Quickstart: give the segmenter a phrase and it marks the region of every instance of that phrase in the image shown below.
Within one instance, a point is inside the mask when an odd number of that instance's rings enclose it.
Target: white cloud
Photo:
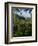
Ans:
[[[31,13],[28,12],[31,10],[24,11],[24,9],[20,10],[19,8],[20,12],[16,11],[13,13],[20,15],[18,16],[22,16],[26,18],[29,17],[30,18],[31,17]]]

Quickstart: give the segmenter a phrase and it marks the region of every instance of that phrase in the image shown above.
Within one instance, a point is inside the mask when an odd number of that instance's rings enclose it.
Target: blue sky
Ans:
[[[22,16],[26,18],[29,17],[30,18],[32,14],[32,8],[13,8],[13,13],[15,14],[19,14],[17,15]]]

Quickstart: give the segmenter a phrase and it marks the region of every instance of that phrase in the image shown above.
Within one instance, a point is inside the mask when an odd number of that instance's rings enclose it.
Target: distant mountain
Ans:
[[[20,15],[15,14],[17,18],[21,19],[25,19],[24,20],[26,19],[22,16],[18,16]]]
[[[26,20],[24,19],[28,20],[26,19],[30,20],[32,19],[28,17],[26,18],[22,16],[20,16],[16,14],[15,15],[16,17],[20,19],[23,19]]]

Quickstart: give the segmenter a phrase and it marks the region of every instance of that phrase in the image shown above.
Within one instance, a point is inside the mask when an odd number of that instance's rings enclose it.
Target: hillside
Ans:
[[[14,17],[14,33],[13,31],[14,35],[13,33],[14,37],[25,36],[32,36],[32,23],[31,19],[27,18],[26,20],[24,17],[19,16],[15,14]]]

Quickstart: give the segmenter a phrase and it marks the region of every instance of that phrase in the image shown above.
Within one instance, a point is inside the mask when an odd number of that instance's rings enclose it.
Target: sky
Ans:
[[[29,17],[30,18],[31,18],[32,12],[32,8],[13,8],[13,12],[14,14],[18,14],[19,16],[23,16],[25,18]]]

